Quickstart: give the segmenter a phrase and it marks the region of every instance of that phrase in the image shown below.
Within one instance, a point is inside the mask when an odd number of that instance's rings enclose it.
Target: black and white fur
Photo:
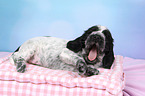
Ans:
[[[33,38],[27,41],[23,44],[12,54],[11,59],[16,66],[17,71],[23,73],[26,71],[26,62],[34,64],[38,64],[38,65],[52,69],[64,70],[77,72],[81,75],[89,76],[96,75],[100,72],[96,69],[100,67],[106,68],[110,68],[114,60],[113,43],[113,39],[110,32],[106,27],[98,25],[99,26],[94,26],[88,29],[83,35],[79,37],[74,40],[70,41],[53,37],[39,37]],[[97,52],[98,54],[95,60],[91,61],[88,59],[88,55],[90,50],[94,45],[96,49],[97,47]]]

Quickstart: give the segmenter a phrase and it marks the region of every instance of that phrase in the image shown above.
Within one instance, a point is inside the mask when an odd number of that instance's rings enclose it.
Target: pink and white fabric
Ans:
[[[123,94],[122,90],[123,90],[125,86],[125,82],[123,70],[123,57],[118,55],[114,58],[116,58],[114,63],[112,67],[112,69],[105,69],[101,68],[99,69],[100,73],[99,75],[95,75],[90,77],[82,77],[77,74],[78,73],[73,72],[58,70],[53,70],[46,68],[30,64],[27,64],[27,72],[25,73],[20,73],[16,72],[15,66],[10,63],[9,60],[9,56],[12,54],[8,54],[10,55],[0,59],[0,95],[5,96],[122,96]]]

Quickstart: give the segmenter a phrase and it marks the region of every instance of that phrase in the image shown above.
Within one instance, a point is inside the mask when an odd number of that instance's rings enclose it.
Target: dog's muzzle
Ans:
[[[96,59],[98,52],[97,51],[97,47],[94,43],[94,46],[93,44],[89,50],[88,57],[87,55],[88,59],[88,60],[92,61]]]
[[[92,35],[90,35],[87,40],[86,43],[86,48],[85,49],[86,53],[84,57],[87,62],[88,63],[92,63],[90,64],[96,63],[98,59],[97,60],[97,56],[103,51],[101,51],[103,47],[104,48],[103,44],[102,44],[104,40],[100,35],[94,34]]]

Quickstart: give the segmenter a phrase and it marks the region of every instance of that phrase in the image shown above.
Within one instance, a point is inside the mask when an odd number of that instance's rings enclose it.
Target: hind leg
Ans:
[[[26,49],[27,50],[21,50],[17,52],[16,51],[13,55],[12,53],[11,59],[12,58],[16,67],[17,72],[24,73],[26,70],[26,62],[33,56],[35,51],[34,50],[30,50]]]
[[[13,55],[14,65],[15,63],[17,72],[24,73],[26,70],[26,66],[25,59],[23,57],[19,56],[18,57],[18,53],[16,57],[16,55]]]

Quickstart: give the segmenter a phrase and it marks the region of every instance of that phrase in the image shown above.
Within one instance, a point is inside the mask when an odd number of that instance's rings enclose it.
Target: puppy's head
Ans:
[[[82,53],[85,59],[88,64],[97,64],[95,63],[100,62],[100,58],[98,57],[103,56],[104,51],[105,47],[105,35],[101,32],[104,30],[106,30],[106,28],[102,26],[98,26],[97,25],[98,29],[97,31],[92,31],[87,37],[85,41],[85,48],[83,48]]]
[[[99,26],[94,26],[90,28],[86,31],[85,32],[81,37],[79,37],[76,39],[72,41],[69,41],[67,45],[67,48],[75,52],[81,52],[81,53],[83,56],[87,64],[96,64],[98,62],[102,62],[102,67],[109,68],[110,68],[114,60],[113,45],[113,39],[110,32],[106,27],[98,25]],[[103,61],[100,61],[101,60]]]

